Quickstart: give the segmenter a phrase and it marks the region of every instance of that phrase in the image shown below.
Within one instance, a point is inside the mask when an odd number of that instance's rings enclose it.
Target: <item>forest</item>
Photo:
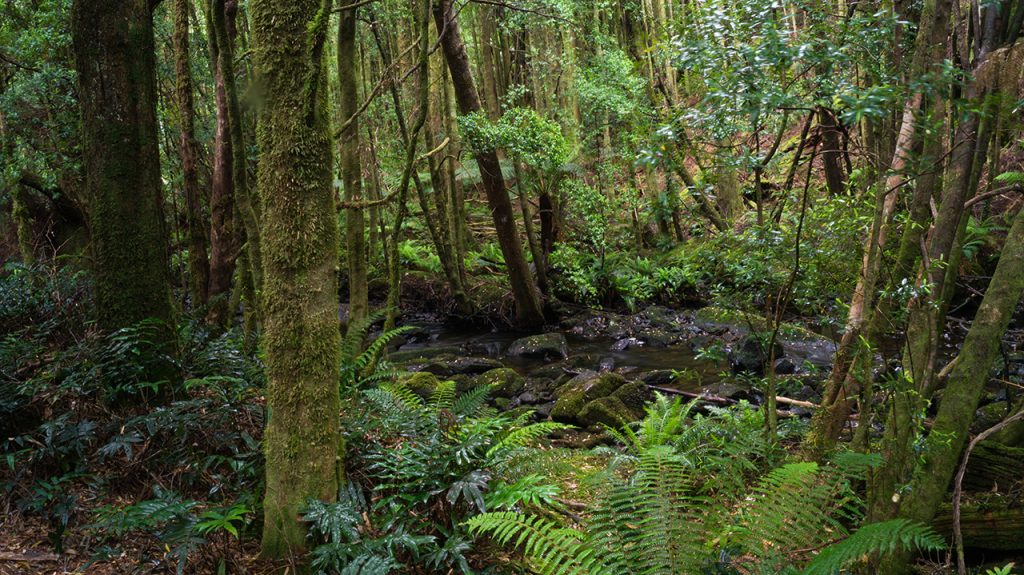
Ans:
[[[1024,17],[1024,0],[1,0],[0,16],[0,574],[649,575],[1024,574]]]

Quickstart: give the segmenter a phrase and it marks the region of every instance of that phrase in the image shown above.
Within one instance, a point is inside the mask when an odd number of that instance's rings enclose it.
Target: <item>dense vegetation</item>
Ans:
[[[360,0],[8,0],[0,4],[0,256],[0,573],[538,573],[542,574],[1011,573],[1024,559],[1024,6],[1020,0]]]

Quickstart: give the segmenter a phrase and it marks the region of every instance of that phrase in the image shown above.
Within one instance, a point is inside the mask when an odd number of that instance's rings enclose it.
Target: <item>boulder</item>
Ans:
[[[672,336],[664,330],[658,329],[649,329],[641,332],[638,337],[645,347],[659,349],[668,347],[674,341]]]
[[[656,370],[645,373],[641,377],[642,382],[647,385],[662,386],[668,386],[675,382],[678,376],[676,370],[666,369],[661,370]]]
[[[505,367],[500,361],[490,358],[484,357],[461,357],[448,362],[448,366],[451,372],[455,374],[481,374],[496,369]]]
[[[435,374],[423,371],[416,372],[404,372],[398,376],[398,381],[402,383],[412,391],[424,399],[428,399],[434,392],[440,382]]]
[[[488,385],[491,389],[491,396],[497,398],[504,398],[509,399],[517,395],[523,391],[525,384],[525,379],[521,375],[511,368],[501,367],[502,368],[493,369],[479,375],[475,379],[476,385]]]
[[[797,367],[795,363],[789,358],[780,358],[775,361],[774,370],[777,375],[791,375],[796,373]]]
[[[784,355],[784,349],[780,341],[775,340],[772,353],[767,349],[768,343],[763,337],[753,334],[749,334],[741,339],[729,354],[730,363],[735,374],[745,372],[763,375],[765,366],[770,358],[779,359]]]
[[[620,399],[614,396],[610,396],[596,399],[590,402],[581,410],[576,419],[577,424],[588,428],[602,425],[610,427],[617,428],[638,419],[635,413]]]
[[[614,342],[611,347],[611,351],[624,351],[633,348],[642,347],[646,344],[638,338],[632,337],[620,339]]]
[[[536,359],[564,359],[568,357],[568,344],[564,335],[556,332],[519,338],[511,344],[507,352],[509,356]]]
[[[627,382],[621,375],[613,373],[603,373],[599,374],[589,371],[579,375],[560,387],[555,393],[556,403],[551,413],[552,418],[559,421],[573,422],[578,420],[578,415],[588,403],[596,399],[609,396]]]
[[[647,385],[641,382],[629,382],[618,388],[610,397],[617,398],[628,408],[634,416],[634,420],[640,419],[644,413],[644,408],[653,395]]]

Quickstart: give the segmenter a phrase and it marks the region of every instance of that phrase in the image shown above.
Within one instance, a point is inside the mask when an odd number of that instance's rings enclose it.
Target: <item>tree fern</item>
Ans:
[[[945,542],[931,527],[902,519],[865,524],[848,537],[823,549],[804,569],[804,575],[834,575],[850,564],[872,555],[890,553],[898,549],[909,550],[936,551],[945,548]]]

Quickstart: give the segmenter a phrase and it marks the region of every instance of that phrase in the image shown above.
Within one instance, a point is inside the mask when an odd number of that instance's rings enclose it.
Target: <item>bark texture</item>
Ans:
[[[329,501],[336,497],[340,469],[339,400],[338,382],[340,336],[337,297],[338,234],[332,190],[331,148],[326,107],[326,76],[322,59],[331,3],[317,0],[254,0],[250,5],[256,78],[265,94],[258,118],[257,141],[262,154],[257,176],[258,196],[262,199],[263,279],[262,308],[264,352],[268,379],[267,392],[268,421],[264,437],[266,461],[266,484],[262,554],[266,557],[299,559],[305,550],[305,530],[298,513],[311,497]]]
[[[78,0],[72,5],[72,36],[82,122],[83,163],[89,208],[89,224],[99,326],[107,332],[132,325],[146,318],[155,318],[166,325],[165,337],[170,341],[173,312],[169,277],[167,232],[162,205],[158,145],[152,14],[149,0]]]
[[[189,265],[189,285],[194,305],[204,305],[208,302],[210,272],[207,245],[206,229],[203,215],[202,196],[199,186],[197,167],[197,152],[194,125],[194,102],[190,59],[189,26],[190,0],[174,0],[174,25],[173,44],[175,59],[176,85],[175,90],[180,120],[180,155],[186,206],[186,219],[188,231]]]

